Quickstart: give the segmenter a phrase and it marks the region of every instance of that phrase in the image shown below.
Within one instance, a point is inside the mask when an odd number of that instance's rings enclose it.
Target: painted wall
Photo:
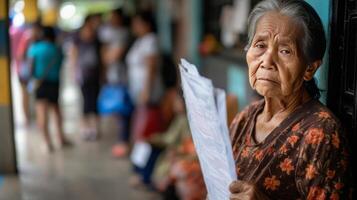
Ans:
[[[9,79],[9,75],[8,77],[9,72],[8,51],[8,29],[6,20],[8,11],[7,9],[7,5],[6,0],[0,0],[0,106],[4,107],[6,106],[10,106]],[[0,121],[2,118],[1,117],[0,115]]]
[[[171,53],[172,49],[172,36],[171,23],[172,17],[170,13],[169,2],[166,0],[158,0],[157,8],[158,12],[156,14],[156,18],[158,26],[158,36],[161,50],[165,53]]]
[[[206,77],[212,80],[214,86],[220,88],[224,89],[227,93],[236,95],[238,99],[238,111],[242,110],[249,104],[250,104],[254,97],[254,92],[251,88],[249,84],[248,77],[247,66],[243,57],[235,60],[228,59],[224,57],[218,56],[210,56],[202,59],[202,67],[201,73]]]
[[[327,41],[329,41],[330,36],[330,21],[332,2],[331,0],[305,0],[311,5],[312,5],[319,15],[323,23],[326,35]],[[328,70],[329,66],[328,63],[329,57],[328,52],[329,46],[329,42],[327,44],[327,49],[324,57],[323,64],[318,71],[316,75],[315,75],[318,81],[318,85],[321,90],[323,90],[322,95],[320,99],[322,102],[326,104],[327,93],[328,83]]]
[[[28,23],[32,23],[36,21],[37,20],[39,16],[39,12],[37,6],[37,0],[24,0],[25,5],[24,10],[23,12],[25,17],[25,21]]]
[[[190,5],[191,23],[191,31],[190,35],[191,35],[189,42],[189,55],[190,55],[193,62],[199,66],[201,62],[199,53],[198,48],[202,38],[203,20],[204,20],[202,16],[203,15],[202,10],[203,4],[202,0],[190,0],[191,6]]]
[[[237,65],[238,64],[232,65],[230,65],[227,72],[228,81],[228,85],[227,92],[231,93],[236,95],[238,99],[238,110],[240,111],[244,109],[250,102],[250,95],[249,95],[252,91],[250,88],[248,77],[248,70],[245,64],[241,63],[243,64]]]

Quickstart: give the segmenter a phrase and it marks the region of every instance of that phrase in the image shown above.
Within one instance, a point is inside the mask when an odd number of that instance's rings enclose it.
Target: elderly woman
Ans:
[[[252,104],[237,116],[231,126],[231,136],[238,181],[234,181],[230,186],[231,199],[349,199],[349,188],[347,180],[348,172],[348,153],[344,134],[339,121],[327,108],[318,101],[319,93],[313,78],[314,74],[321,64],[326,46],[326,39],[321,21],[317,14],[311,6],[302,0],[266,0],[259,3],[253,10],[249,19],[249,43],[246,57],[249,69],[249,79],[251,87],[265,98],[260,101]]]

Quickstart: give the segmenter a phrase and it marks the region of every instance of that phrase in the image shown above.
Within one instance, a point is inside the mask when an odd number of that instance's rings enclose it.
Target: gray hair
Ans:
[[[326,46],[326,39],[325,34],[321,20],[316,12],[309,4],[302,0],[264,0],[256,5],[252,11],[248,19],[248,35],[249,41],[248,46],[250,46],[253,38],[255,34],[256,28],[258,22],[266,13],[271,12],[276,12],[281,14],[285,16],[288,16],[295,20],[299,24],[300,24],[303,31],[304,35],[301,42],[301,49],[303,53],[304,59],[309,63],[313,62],[317,60],[322,60],[325,52]]]

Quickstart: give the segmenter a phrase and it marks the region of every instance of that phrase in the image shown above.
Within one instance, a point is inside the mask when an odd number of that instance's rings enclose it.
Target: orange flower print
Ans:
[[[332,143],[335,148],[338,149],[340,144],[340,140],[337,134],[337,133],[333,134],[332,135]]]
[[[318,113],[318,117],[323,119],[327,119],[331,117],[329,113],[324,111]]]
[[[249,152],[248,147],[245,147],[242,152],[241,156],[244,158],[248,157],[249,156]]]
[[[261,161],[263,157],[264,154],[262,150],[257,150],[259,151],[256,151],[254,155],[256,160]]]
[[[334,192],[333,192],[330,197],[330,200],[339,200],[340,198],[338,193]]]
[[[328,170],[327,173],[327,178],[329,179],[333,179],[335,175],[335,170]]]
[[[264,183],[265,189],[267,190],[269,189],[273,191],[277,189],[280,185],[280,181],[278,179],[277,180],[275,175],[274,175],[271,177],[266,177]]]
[[[292,163],[292,160],[288,158],[287,158],[282,162],[280,163],[280,167],[282,171],[288,173],[286,174],[290,175],[290,172],[294,170],[294,166],[290,163]]]
[[[314,186],[315,187],[311,187],[309,191],[307,199],[310,200],[325,200],[326,198],[326,191],[324,189]]]
[[[306,173],[305,178],[309,180],[313,179],[316,175],[317,173],[316,168],[311,164],[307,166],[305,170],[306,170]]]
[[[339,182],[334,185],[334,186],[336,190],[338,190],[342,189],[344,185],[342,184],[344,183]]]
[[[294,144],[298,141],[299,137],[295,135],[291,136],[286,140],[292,145],[290,146],[294,146]]]
[[[281,154],[285,154],[288,150],[285,144],[282,146],[281,147],[279,150],[279,151]]]
[[[306,138],[306,143],[309,144],[315,145],[321,143],[321,142],[324,138],[324,134],[322,129],[318,128],[313,128],[309,130],[307,135]]]
[[[298,123],[294,125],[292,129],[293,132],[295,132],[299,130],[300,128],[300,123]]]

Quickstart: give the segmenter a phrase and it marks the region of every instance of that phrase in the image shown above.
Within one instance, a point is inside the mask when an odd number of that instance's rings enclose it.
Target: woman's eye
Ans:
[[[264,48],[265,46],[265,45],[261,43],[258,43],[254,46],[257,48]]]
[[[281,50],[280,52],[283,54],[289,54],[292,53],[288,50]]]

